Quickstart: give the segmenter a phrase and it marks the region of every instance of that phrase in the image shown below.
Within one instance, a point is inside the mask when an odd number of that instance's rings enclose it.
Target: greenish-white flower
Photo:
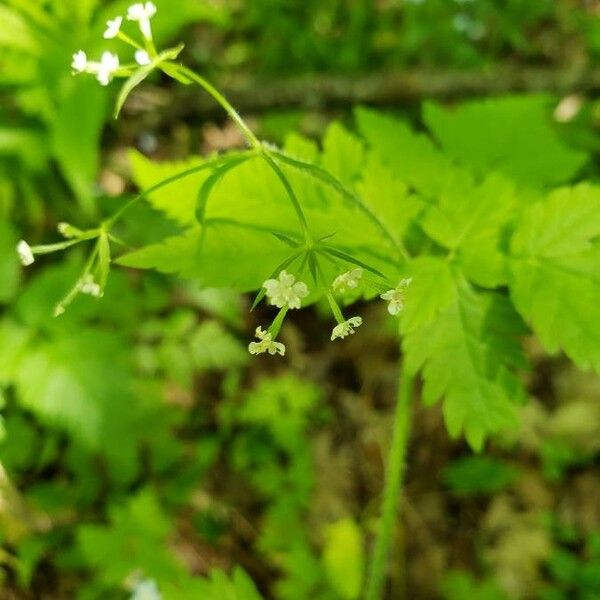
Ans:
[[[162,600],[162,596],[155,581],[151,579],[143,579],[136,584],[132,594],[129,600]]]
[[[151,18],[156,14],[157,9],[153,2],[137,3],[128,7],[127,19],[133,21],[137,21],[141,32],[145,39],[148,40],[152,40],[152,34],[150,22]]]
[[[332,286],[334,291],[341,294],[349,290],[356,289],[363,275],[363,268],[355,268],[340,275],[333,281]]]
[[[392,315],[397,315],[404,309],[406,291],[408,287],[412,282],[412,278],[406,278],[401,280],[396,288],[389,290],[383,294],[380,295],[380,298],[388,302],[388,312]]]
[[[263,284],[268,298],[271,304],[279,308],[286,306],[291,309],[299,309],[301,306],[301,300],[309,294],[309,290],[305,283],[296,280],[295,276],[284,270],[279,274],[278,279],[272,279],[266,280]]]
[[[333,330],[331,336],[331,341],[339,338],[342,339],[350,335],[355,333],[355,329],[362,325],[363,320],[360,316],[356,316],[350,318],[342,323],[338,324]]]
[[[33,252],[29,244],[24,240],[20,240],[17,245],[16,249],[20,260],[23,266],[28,266],[34,263],[35,260]]]
[[[79,283],[79,291],[83,294],[98,298],[102,296],[103,294],[102,290],[99,284],[95,282],[93,277],[91,274],[87,274]]]
[[[103,35],[104,39],[112,39],[116,37],[119,33],[123,20],[123,19],[120,15],[114,19],[107,21],[106,25],[106,29]]]
[[[280,354],[282,357],[285,353],[285,345],[282,343],[274,341],[270,332],[263,330],[259,325],[255,332],[255,336],[261,341],[257,342],[251,342],[248,347],[249,352],[254,355],[267,352],[271,355]]]

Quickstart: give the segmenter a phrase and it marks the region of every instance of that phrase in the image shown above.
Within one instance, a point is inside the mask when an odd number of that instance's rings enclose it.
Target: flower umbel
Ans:
[[[342,339],[350,335],[355,333],[355,329],[362,325],[362,318],[358,316],[352,317],[342,323],[338,324],[333,330],[331,336],[331,342],[338,338]]]
[[[271,355],[280,354],[282,357],[285,353],[285,345],[279,342],[275,342],[272,338],[272,334],[267,331],[264,331],[259,325],[255,332],[255,336],[261,341],[257,342],[251,342],[248,347],[249,352],[254,355],[267,352]]]
[[[389,290],[383,294],[380,295],[380,298],[388,302],[388,312],[392,315],[398,315],[404,308],[406,290],[412,281],[412,278],[406,278],[401,280],[396,288]]]
[[[147,2],[145,3],[137,3],[129,7],[127,14],[127,19],[133,21],[137,21],[142,34],[147,41],[152,40],[152,34],[150,20],[156,13],[157,9],[153,2]]]
[[[309,290],[305,283],[296,280],[295,276],[284,270],[279,274],[278,279],[270,279],[265,281],[263,285],[271,304],[279,308],[282,308],[287,305],[291,309],[299,309],[301,306],[301,300],[309,294]]]
[[[356,288],[363,274],[363,268],[356,268],[338,276],[333,282],[332,285],[333,290],[338,293],[342,293]]]
[[[20,240],[17,245],[16,249],[20,260],[23,266],[28,266],[34,263],[35,260],[33,252],[31,248],[28,243],[24,240]]]
[[[106,24],[106,29],[103,35],[104,39],[112,39],[116,37],[119,33],[123,20],[122,16],[119,16],[112,20],[108,20]]]

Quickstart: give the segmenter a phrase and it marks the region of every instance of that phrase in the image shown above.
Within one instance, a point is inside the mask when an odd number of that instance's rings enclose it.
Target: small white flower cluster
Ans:
[[[363,275],[363,268],[356,268],[338,276],[333,282],[332,285],[333,290],[337,293],[342,294],[350,290],[356,289]]]
[[[380,298],[388,302],[388,312],[394,316],[399,314],[404,309],[406,291],[412,281],[412,278],[406,278],[401,280],[396,288],[389,290],[383,294],[380,295]]]
[[[269,279],[264,282],[262,287],[265,289],[265,293],[271,305],[275,306],[280,309],[280,314],[282,318],[288,309],[299,309],[301,306],[302,299],[308,296],[309,290],[306,284],[300,281],[296,281],[296,277],[285,270],[281,270],[277,279]],[[271,326],[271,330],[275,328],[276,332],[265,331],[260,327],[257,328],[255,334],[259,342],[250,342],[248,349],[251,354],[259,354],[267,352],[272,355],[279,354],[283,356],[285,353],[285,345],[274,340],[279,330],[281,323],[280,322]]]
[[[89,60],[84,50],[80,50],[73,55],[71,66],[74,74],[88,73],[95,76],[100,84],[104,86],[108,85],[119,72],[124,71],[120,74],[128,74],[121,67],[118,55],[107,51],[103,52],[99,62]],[[157,10],[153,2],[148,1],[144,3],[136,3],[129,7],[126,16],[127,20],[137,22],[140,30],[148,47],[153,49],[152,38],[151,20]],[[103,37],[108,40],[118,37],[136,48],[135,60],[138,65],[142,66],[151,64],[151,57],[147,50],[142,48],[127,36],[120,31],[124,20],[121,15],[107,21]]]
[[[119,69],[120,65],[119,58],[117,55],[107,51],[103,52],[100,62],[89,61],[85,52],[82,49],[73,55],[73,59],[71,64],[74,74],[86,73],[95,75],[99,83],[104,86],[109,84]]]
[[[23,266],[29,266],[34,263],[35,259],[32,249],[28,243],[24,240],[20,240],[17,245],[16,250],[19,258]]]
[[[268,279],[262,284],[266,291],[266,295],[270,301],[271,304],[279,308],[286,306],[291,309],[299,309],[301,306],[301,300],[307,296],[309,292],[308,288],[305,283],[296,280],[295,276],[284,270],[279,273],[278,279]]]
[[[355,329],[362,325],[362,318],[358,316],[355,316],[337,325],[333,330],[331,336],[331,342],[338,338],[342,339],[350,335],[355,333]]]
[[[80,280],[79,285],[79,291],[83,294],[98,298],[103,297],[103,292],[99,284],[95,282],[92,274],[88,273]]]
[[[285,355],[285,345],[279,342],[275,342],[272,338],[272,334],[267,331],[264,331],[260,326],[256,329],[255,334],[256,338],[260,340],[259,342],[251,342],[248,347],[249,352],[254,355],[267,352],[271,355],[280,354],[281,356]]]

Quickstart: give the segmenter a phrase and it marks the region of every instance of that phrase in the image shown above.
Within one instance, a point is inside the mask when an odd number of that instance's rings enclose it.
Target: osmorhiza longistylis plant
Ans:
[[[143,191],[92,230],[59,223],[60,242],[36,246],[21,240],[16,250],[24,266],[31,265],[37,256],[89,242],[92,247],[81,273],[54,311],[58,317],[80,293],[102,298],[112,264],[179,274],[212,287],[226,287],[255,295],[253,308],[263,301],[273,310],[272,322],[258,326],[247,351],[279,360],[287,353],[280,336],[287,314],[321,301],[332,314],[331,341],[337,344],[364,332],[363,317],[349,312],[347,307],[358,299],[385,301],[389,318],[396,319],[402,352],[397,403],[380,521],[364,596],[368,600],[382,598],[406,457],[415,377],[421,377],[423,401],[428,405],[442,400],[443,417],[451,437],[463,436],[478,451],[489,436],[518,425],[518,407],[528,398],[520,374],[529,367],[522,345],[522,336],[534,334],[549,352],[562,351],[580,367],[600,370],[600,190],[592,185],[567,186],[587,157],[565,147],[545,119],[546,105],[538,99],[505,99],[469,104],[452,112],[427,104],[423,116],[437,143],[411,130],[405,123],[363,107],[355,112],[360,138],[335,122],[327,131],[322,148],[299,136],[291,137],[282,149],[259,140],[225,97],[204,77],[178,62],[183,45],[160,50],[155,45],[151,22],[158,14],[152,2],[136,4],[107,22],[103,38],[123,41],[129,58],[106,51],[91,59],[83,49],[74,53],[71,66],[74,75],[93,77],[103,86],[124,78],[116,103],[116,117],[132,90],[155,71],[186,85],[196,85],[209,94],[239,128],[247,148],[190,160],[188,168],[162,168],[163,178],[157,179],[151,161],[132,153],[134,178]],[[179,225],[183,232],[113,259],[113,249],[123,245],[115,231],[126,210],[144,200]],[[496,123],[512,123],[516,138],[503,154],[507,128]],[[193,180],[195,194],[165,194]],[[482,121],[488,123],[489,150],[482,142]],[[530,139],[539,139],[539,153],[529,151]],[[523,122],[534,132],[523,132]]]

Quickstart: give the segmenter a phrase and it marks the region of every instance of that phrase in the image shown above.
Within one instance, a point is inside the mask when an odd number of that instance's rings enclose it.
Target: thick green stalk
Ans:
[[[372,557],[370,571],[366,589],[365,600],[381,600],[385,581],[397,511],[401,496],[401,487],[405,470],[405,463],[410,431],[411,403],[413,391],[413,378],[402,365],[400,375],[397,402],[394,423],[392,445],[389,451],[386,477],[381,514],[378,533]]]

